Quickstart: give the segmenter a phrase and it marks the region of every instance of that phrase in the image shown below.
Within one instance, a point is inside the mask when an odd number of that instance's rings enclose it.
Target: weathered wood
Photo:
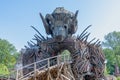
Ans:
[[[62,51],[67,50],[71,53],[70,55],[72,59],[71,68],[70,68],[73,73],[75,80],[80,80],[78,79],[85,80],[97,80],[98,78],[103,79],[104,79],[104,75],[103,73],[105,66],[105,62],[104,64],[105,58],[105,57],[100,47],[100,43],[99,39],[94,42],[93,41],[97,38],[95,38],[88,42],[87,41],[90,34],[87,30],[87,29],[92,26],[90,25],[86,28],[83,31],[77,38],[72,36],[76,31],[77,29],[77,16],[78,12],[77,10],[75,14],[71,12],[66,10],[62,7],[59,7],[55,9],[52,14],[47,14],[45,18],[40,14],[40,16],[43,22],[47,34],[53,36],[50,38],[45,38],[35,27],[31,26],[39,35],[35,34],[34,36],[34,40],[38,41],[37,42],[35,45],[34,43],[32,44],[28,43],[29,47],[25,46],[27,51],[23,52],[23,65],[26,65],[36,61],[45,59],[46,58],[54,56],[59,55]],[[62,69],[59,70],[55,68],[55,72],[54,70],[48,70],[40,74],[36,77],[40,80],[49,80],[53,78],[53,80],[54,80],[54,77],[58,79],[65,79],[64,75],[68,74],[66,73],[68,72],[64,69],[63,68],[65,68],[67,67],[62,67]],[[48,64],[47,66],[49,66],[57,63],[58,60],[56,59],[51,59],[51,61],[47,63],[47,61],[44,62],[36,65],[38,67],[43,65]],[[24,74],[26,74],[27,70],[28,70],[28,72],[32,71],[29,69],[25,69],[24,70]],[[64,72],[63,76],[60,75]],[[56,74],[53,76],[54,75],[51,74]],[[64,59],[65,61],[65,58]],[[33,71],[33,68],[32,70]],[[39,77],[40,76],[42,77]]]

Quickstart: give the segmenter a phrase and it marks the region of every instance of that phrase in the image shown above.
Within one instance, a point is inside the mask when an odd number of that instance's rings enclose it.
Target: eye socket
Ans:
[[[64,25],[64,28],[67,29],[67,27],[68,26]]]
[[[47,22],[51,25],[51,21]]]
[[[50,28],[53,30],[54,30],[54,27]]]

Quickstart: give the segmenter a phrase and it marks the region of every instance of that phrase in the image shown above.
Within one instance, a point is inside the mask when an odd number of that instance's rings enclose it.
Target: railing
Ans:
[[[8,79],[9,80],[10,78],[14,78],[16,80],[28,80],[29,78],[34,76],[35,77],[37,73],[35,73],[39,71],[40,72],[46,69],[56,66],[66,63],[69,63],[67,64],[71,63],[70,58],[70,56],[68,55],[59,55],[57,56],[56,56],[48,58],[35,62],[31,64],[29,64],[20,68],[15,71],[13,71]],[[26,70],[27,73],[25,74],[23,76],[22,70]],[[27,69],[32,70],[27,72]],[[63,74],[62,76],[66,78]],[[37,78],[33,79],[36,80],[36,79]]]

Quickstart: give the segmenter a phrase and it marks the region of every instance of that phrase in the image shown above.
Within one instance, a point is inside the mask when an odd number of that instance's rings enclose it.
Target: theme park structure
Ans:
[[[48,14],[44,17],[40,12],[40,16],[42,20],[46,33],[46,34],[52,36],[50,37],[44,37],[35,27],[31,26],[37,33],[36,35],[35,33],[33,40],[37,41],[36,42],[36,43],[32,41],[28,42],[28,45],[30,46],[25,46],[25,49],[21,50],[22,57],[23,71],[23,77],[31,72],[35,71],[34,74],[36,75],[29,77],[29,79],[27,80],[105,80],[104,73],[105,63],[105,58],[103,53],[102,52],[102,51],[99,39],[94,38],[90,41],[88,41],[88,38],[90,34],[91,33],[87,32],[88,28],[92,26],[90,25],[77,36],[73,35],[74,34],[76,33],[78,27],[77,23],[78,25],[77,19],[78,11],[77,11],[74,13],[66,10],[62,7],[58,7],[50,14]],[[70,52],[70,56],[61,55],[61,54],[64,50],[68,50]],[[28,67],[23,67],[26,66]]]

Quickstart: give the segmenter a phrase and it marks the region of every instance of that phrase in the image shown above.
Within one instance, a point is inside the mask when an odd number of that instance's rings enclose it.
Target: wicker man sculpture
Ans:
[[[32,26],[32,28],[36,30],[39,35],[35,34],[33,39],[37,41],[37,43],[32,42],[28,42],[29,47],[25,46],[25,48],[26,49],[22,50],[23,58],[23,66],[46,58],[58,55],[59,55],[62,51],[67,50],[72,54],[70,54],[72,63],[70,64],[71,66],[72,73],[74,74],[75,80],[81,80],[79,79],[86,80],[104,80],[104,76],[103,71],[104,73],[105,62],[104,64],[105,59],[104,55],[102,52],[99,39],[95,41],[94,42],[95,38],[88,42],[87,40],[90,33],[87,32],[87,30],[91,25],[86,28],[81,34],[76,37],[72,35],[77,31],[78,26],[77,23],[77,19],[78,11],[77,11],[74,13],[71,12],[66,10],[62,7],[59,7],[55,9],[52,14],[47,14],[44,18],[40,12],[40,14],[44,27],[46,31],[47,35],[51,35],[50,39],[49,37],[46,38],[43,36],[41,34],[37,29]],[[46,62],[42,62],[44,63],[39,64],[39,66],[46,64]],[[26,74],[26,69],[22,71],[24,72],[22,73]],[[28,68],[28,72],[29,71],[32,69]]]

